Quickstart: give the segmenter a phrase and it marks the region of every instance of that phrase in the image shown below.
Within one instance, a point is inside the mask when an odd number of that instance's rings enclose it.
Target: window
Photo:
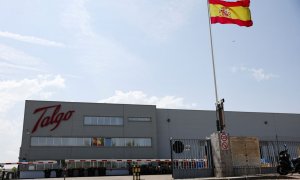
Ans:
[[[123,147],[125,146],[125,141],[124,140],[126,139],[122,138],[111,138],[112,142],[112,146]]]
[[[151,138],[111,138],[112,142],[112,146],[121,147],[150,147],[152,146],[151,142]]]
[[[129,117],[128,119],[129,121],[144,122],[150,122],[151,121],[151,117]]]
[[[132,138],[125,138],[125,143],[126,147],[130,147],[134,146],[134,139]]]
[[[109,124],[109,122],[106,123],[105,120],[106,118],[99,118],[99,117],[96,117],[92,119],[96,119],[94,120],[96,122],[95,125],[104,125],[105,123],[107,125]],[[97,120],[96,120],[97,119]]]
[[[104,138],[100,138],[94,137],[92,139],[92,146],[95,146],[100,147],[104,146]]]
[[[85,116],[84,119],[84,125],[99,125],[99,126],[103,125],[116,126],[123,125],[123,118],[121,117],[101,117],[89,116]]]
[[[31,146],[91,146],[91,138],[74,138],[56,137],[31,137]]]
[[[62,138],[53,138],[54,142],[54,146],[61,146],[62,144]]]
[[[140,147],[147,147],[152,146],[151,142],[151,138],[135,138],[134,141],[135,146]]]
[[[76,146],[76,138],[62,138],[62,145],[65,146]]]
[[[84,124],[90,125],[94,125],[92,123],[92,118],[90,117],[85,117],[84,120]]]
[[[76,138],[76,145],[79,146],[84,146],[84,138]]]
[[[53,144],[53,138],[51,137],[47,137],[46,140],[46,144],[49,145],[53,146],[54,142]]]
[[[45,137],[39,137],[38,140],[38,145],[47,145],[47,138]]]
[[[32,137],[31,140],[31,145],[33,146],[37,146],[38,144],[38,137]]]
[[[84,146],[91,146],[91,138],[83,138],[84,140]]]
[[[93,146],[94,147],[151,147],[152,145],[151,138],[112,138],[94,137],[90,138],[70,137],[31,137],[31,146],[58,146],[65,147],[72,146],[89,147]]]
[[[108,146],[106,147],[112,146],[112,139],[110,138],[105,138],[104,146]]]

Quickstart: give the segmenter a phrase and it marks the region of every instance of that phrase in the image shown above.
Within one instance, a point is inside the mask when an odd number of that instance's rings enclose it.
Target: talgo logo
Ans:
[[[35,114],[41,112],[41,114],[33,129],[31,133],[34,133],[39,127],[42,128],[46,127],[50,125],[54,125],[54,127],[49,131],[52,131],[58,127],[60,125],[61,121],[66,121],[70,119],[75,111],[73,110],[72,110],[65,112],[60,112],[61,106],[60,104],[58,105],[49,106],[45,107],[38,108],[32,113]],[[48,112],[52,112],[49,116],[44,115]]]

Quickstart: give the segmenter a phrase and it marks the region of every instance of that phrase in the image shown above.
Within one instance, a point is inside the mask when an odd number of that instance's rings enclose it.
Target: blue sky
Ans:
[[[153,104],[160,108],[198,109],[213,110],[215,101],[212,68],[210,53],[207,9],[206,0],[74,0],[54,0],[48,1],[34,0],[9,0],[0,2],[0,123],[1,162],[17,161],[21,139],[25,99],[44,100],[124,103]],[[300,113],[299,53],[300,49],[300,4],[299,0],[251,0],[252,19],[254,23],[253,27],[248,28],[231,25],[214,24],[212,28],[219,98],[225,98],[225,111],[236,111],[291,113]]]

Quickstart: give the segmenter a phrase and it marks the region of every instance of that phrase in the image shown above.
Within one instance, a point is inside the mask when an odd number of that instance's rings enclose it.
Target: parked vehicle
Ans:
[[[300,157],[292,159],[290,159],[290,153],[289,155],[288,150],[286,146],[287,145],[284,145],[285,149],[279,153],[279,163],[277,167],[277,172],[281,175],[287,175],[289,173],[296,173],[296,172],[300,173]]]

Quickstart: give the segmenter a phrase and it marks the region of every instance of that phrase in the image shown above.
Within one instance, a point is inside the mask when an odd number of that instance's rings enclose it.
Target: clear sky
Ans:
[[[213,110],[215,101],[212,68],[210,53],[208,21],[206,0],[62,0],[0,0],[0,137],[1,151],[0,162],[17,161],[20,147],[24,112],[25,99],[68,101],[126,103],[153,104],[160,108],[172,108]],[[250,6],[254,25],[248,28],[231,25],[216,24],[212,26],[218,89],[220,98],[225,98],[225,110],[230,111],[268,112],[283,113],[300,113],[300,63],[299,59],[300,47],[300,0],[252,0]]]

